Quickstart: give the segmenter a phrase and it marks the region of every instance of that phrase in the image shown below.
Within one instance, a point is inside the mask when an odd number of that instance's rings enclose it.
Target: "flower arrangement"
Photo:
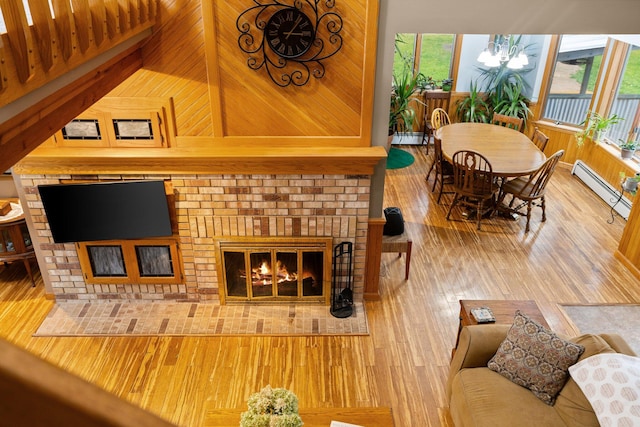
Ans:
[[[303,423],[298,413],[298,399],[296,395],[287,389],[281,388],[272,388],[269,384],[259,392],[252,394],[248,400],[248,411],[241,413],[240,427],[301,427]]]

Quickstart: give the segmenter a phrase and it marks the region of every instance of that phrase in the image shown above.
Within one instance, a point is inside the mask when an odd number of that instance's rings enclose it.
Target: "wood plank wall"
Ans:
[[[209,142],[216,145],[272,146],[277,145],[315,146],[320,145],[371,146],[370,127],[372,111],[378,3],[364,0],[340,0],[333,10],[342,17],[344,26],[340,33],[344,41],[342,49],[334,56],[323,62],[326,68],[325,77],[318,79],[312,77],[305,86],[278,87],[263,69],[255,71],[247,66],[248,55],[240,50],[236,21],[243,12],[256,4],[246,0],[215,2],[190,1],[181,3],[163,0],[160,5],[161,22],[143,49],[145,66],[111,92],[108,96],[173,97],[175,104],[177,132],[181,145],[190,143],[185,138],[199,136],[212,137]],[[320,2],[321,12],[325,6]]]

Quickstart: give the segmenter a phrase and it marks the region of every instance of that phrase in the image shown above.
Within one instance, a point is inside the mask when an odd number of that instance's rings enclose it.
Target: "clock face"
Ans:
[[[278,55],[284,58],[296,58],[304,54],[310,48],[315,36],[313,24],[309,17],[299,10],[293,7],[280,10],[272,15],[265,28],[265,40],[273,51]]]

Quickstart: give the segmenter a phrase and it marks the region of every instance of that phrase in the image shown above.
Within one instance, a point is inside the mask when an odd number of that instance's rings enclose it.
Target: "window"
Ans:
[[[120,97],[114,98],[104,97],[57,132],[52,139],[55,146],[64,147],[82,147],[99,148],[115,147],[120,148],[129,147],[136,148],[171,147],[176,134],[175,127],[175,117],[172,99],[151,97],[134,98]]]
[[[455,41],[455,35],[451,34],[422,34],[420,38],[418,72],[425,76],[431,77],[437,82],[450,78],[453,53]]]
[[[415,74],[420,74],[426,78],[430,77],[439,84],[442,80],[451,78],[451,69],[455,40],[455,34],[426,34],[402,33],[397,35],[396,40],[396,50],[394,56],[394,74],[398,75],[407,70],[411,71]]]
[[[579,125],[585,118],[590,107],[604,49],[608,38],[602,35],[563,35],[560,41],[545,107],[543,117],[559,124]]]
[[[99,121],[94,119],[75,119],[62,128],[62,135],[65,140],[101,140],[101,135]]]
[[[615,95],[611,110],[611,114],[615,114],[625,119],[611,127],[608,131],[608,139],[614,143],[619,144],[630,139],[635,139],[639,138],[637,130],[640,125],[640,44],[640,40],[635,40],[631,39],[629,44],[629,48],[625,57],[621,80]]]
[[[116,141],[117,140],[132,140],[143,139],[150,140],[154,138],[152,123],[151,119],[112,119]]]

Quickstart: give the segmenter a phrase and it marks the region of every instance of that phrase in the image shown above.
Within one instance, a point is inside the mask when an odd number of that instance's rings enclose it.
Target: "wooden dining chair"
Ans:
[[[482,217],[486,214],[493,211],[495,207],[495,195],[499,188],[496,182],[490,162],[479,152],[462,150],[455,153],[452,158],[454,177],[454,185],[455,195],[446,217],[448,221],[453,208],[458,205],[466,207],[471,209],[475,209],[477,222],[477,229],[480,230]]]
[[[522,132],[524,125],[524,121],[522,118],[505,115],[497,113],[493,113],[492,123],[494,124],[506,127]]]
[[[429,154],[429,145],[433,136],[434,130],[432,126],[431,117],[434,110],[441,107],[446,113],[449,109],[451,93],[450,91],[438,91],[428,90],[423,92],[424,113],[423,122],[423,133],[422,144],[427,143],[426,150],[427,154]]]
[[[450,119],[447,112],[441,108],[437,108],[433,110],[431,117],[431,126],[434,132],[441,128],[443,126],[450,124]]]
[[[453,166],[444,157],[442,153],[441,140],[437,138],[434,138],[434,159],[425,180],[428,180],[432,172],[435,171],[434,181],[431,192],[434,192],[439,183],[439,192],[437,202],[439,205],[446,180],[451,180],[453,177]],[[453,192],[444,192],[449,194]]]
[[[506,196],[510,194],[512,197],[507,209],[510,212],[525,216],[527,219],[525,229],[525,233],[529,232],[532,206],[540,206],[542,210],[542,222],[546,221],[545,200],[545,189],[560,159],[564,154],[564,150],[560,150],[552,156],[548,158],[540,168],[528,177],[519,177],[512,180],[508,181],[502,185],[498,202],[499,209],[505,209],[503,203]],[[522,202],[518,206],[513,207],[516,198]],[[521,210],[525,205],[527,209],[525,214]],[[540,204],[533,203],[539,200]]]
[[[549,137],[547,136],[536,127],[535,126],[534,131],[534,132],[532,136],[532,141],[540,150],[544,152],[545,149],[549,139]]]

